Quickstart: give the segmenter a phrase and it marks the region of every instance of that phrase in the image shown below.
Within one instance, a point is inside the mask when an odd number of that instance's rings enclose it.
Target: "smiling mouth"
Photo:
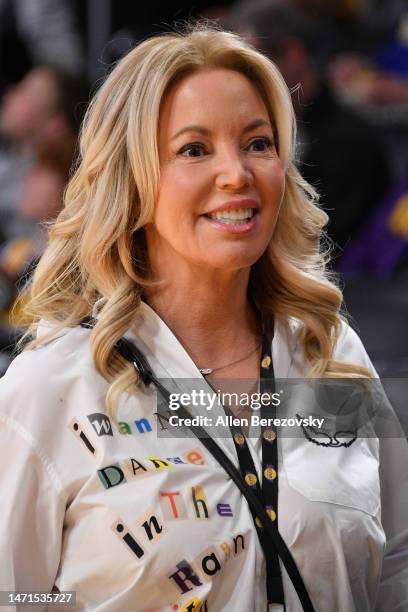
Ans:
[[[256,213],[257,215],[257,210],[250,208],[243,208],[235,210],[227,211],[218,211],[203,215],[208,218],[228,225],[243,225],[249,222]]]

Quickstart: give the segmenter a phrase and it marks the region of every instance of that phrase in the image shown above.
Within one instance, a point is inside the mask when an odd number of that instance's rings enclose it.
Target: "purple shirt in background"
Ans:
[[[386,278],[394,272],[401,260],[408,250],[408,234],[404,235],[402,231],[398,233],[391,228],[390,223],[391,217],[404,196],[408,197],[408,179],[400,184],[377,208],[371,219],[357,238],[353,240],[345,250],[337,265],[337,270],[349,278],[364,274],[379,278]],[[408,209],[406,215],[408,216]]]

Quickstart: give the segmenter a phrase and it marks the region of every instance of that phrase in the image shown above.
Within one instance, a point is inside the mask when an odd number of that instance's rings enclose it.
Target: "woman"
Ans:
[[[268,549],[268,573],[261,545],[262,534],[240,492],[198,438],[172,436],[158,413],[155,390],[144,386],[134,366],[121,357],[114,344],[124,335],[143,353],[155,375],[182,388],[183,379],[194,379],[210,390],[216,374],[233,381],[258,380],[260,367],[269,377],[272,363],[276,377],[368,377],[376,375],[359,339],[338,315],[342,294],[327,278],[318,242],[327,216],[315,205],[313,192],[293,166],[294,123],[290,95],[275,66],[235,35],[199,25],[184,33],[163,35],[143,42],[116,66],[92,102],[83,126],[80,162],[66,192],[65,206],[50,234],[50,244],[36,270],[28,310],[35,319],[32,344],[13,363],[1,385],[1,454],[8,467],[2,478],[2,590],[75,590],[78,609],[113,610],[255,610],[276,609],[301,610],[291,581]],[[316,610],[395,610],[407,600],[406,580],[407,528],[403,513],[407,479],[399,463],[408,457],[405,441],[396,438],[382,459],[380,484],[378,440],[360,439],[339,448],[325,448],[300,437],[285,440],[269,427],[256,442],[235,436],[216,441],[238,468],[237,455],[246,447],[255,465],[244,477],[249,486],[271,486],[274,505],[265,506],[294,556]],[[276,458],[261,477],[262,452]],[[92,331],[79,325],[91,313],[97,319]],[[380,485],[384,488],[383,517],[380,510]]]

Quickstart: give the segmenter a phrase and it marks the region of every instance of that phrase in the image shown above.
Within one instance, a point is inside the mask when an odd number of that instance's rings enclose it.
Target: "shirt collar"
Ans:
[[[132,325],[124,336],[135,343],[146,356],[157,377],[168,378],[202,378],[200,371],[175,335],[167,325],[151,307],[146,302],[141,301]],[[272,342],[272,354],[275,378],[285,378],[289,377],[295,353],[299,343],[299,322],[295,319],[290,319],[286,322],[275,320],[274,335]],[[37,330],[37,338],[43,337],[52,331],[54,326],[46,321],[40,320]],[[63,329],[52,339],[65,333]]]
[[[134,341],[137,345],[146,355],[158,377],[169,378],[202,378],[200,371],[175,335],[167,325],[151,307],[146,302],[141,301],[134,323],[125,336]],[[298,326],[296,320],[291,320],[287,323],[278,320],[275,324],[275,330],[272,345],[272,353],[275,378],[285,378],[289,376],[294,354],[298,343]]]

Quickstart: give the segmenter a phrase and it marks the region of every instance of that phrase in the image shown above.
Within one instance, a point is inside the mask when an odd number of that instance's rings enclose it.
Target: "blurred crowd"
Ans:
[[[333,254],[333,266],[346,280],[361,279],[382,282],[408,276],[408,5],[404,0],[240,0],[225,4],[206,2],[200,4],[198,14],[218,21],[222,26],[239,33],[277,64],[291,90],[298,122],[297,163],[303,174],[316,188],[320,195],[320,202],[330,218],[327,230]],[[87,60],[87,26],[75,0],[0,0],[0,373],[8,365],[19,330],[16,297],[28,279],[47,243],[47,226],[58,214],[63,204],[63,193],[76,157],[79,126],[88,103],[95,73]],[[100,65],[107,67],[145,36],[171,27],[168,16],[160,13],[160,4],[150,3],[155,13],[150,26],[128,2],[121,4],[120,19],[111,11],[108,40],[100,42]],[[193,15],[190,10],[184,15],[176,2],[171,10],[176,20]]]

